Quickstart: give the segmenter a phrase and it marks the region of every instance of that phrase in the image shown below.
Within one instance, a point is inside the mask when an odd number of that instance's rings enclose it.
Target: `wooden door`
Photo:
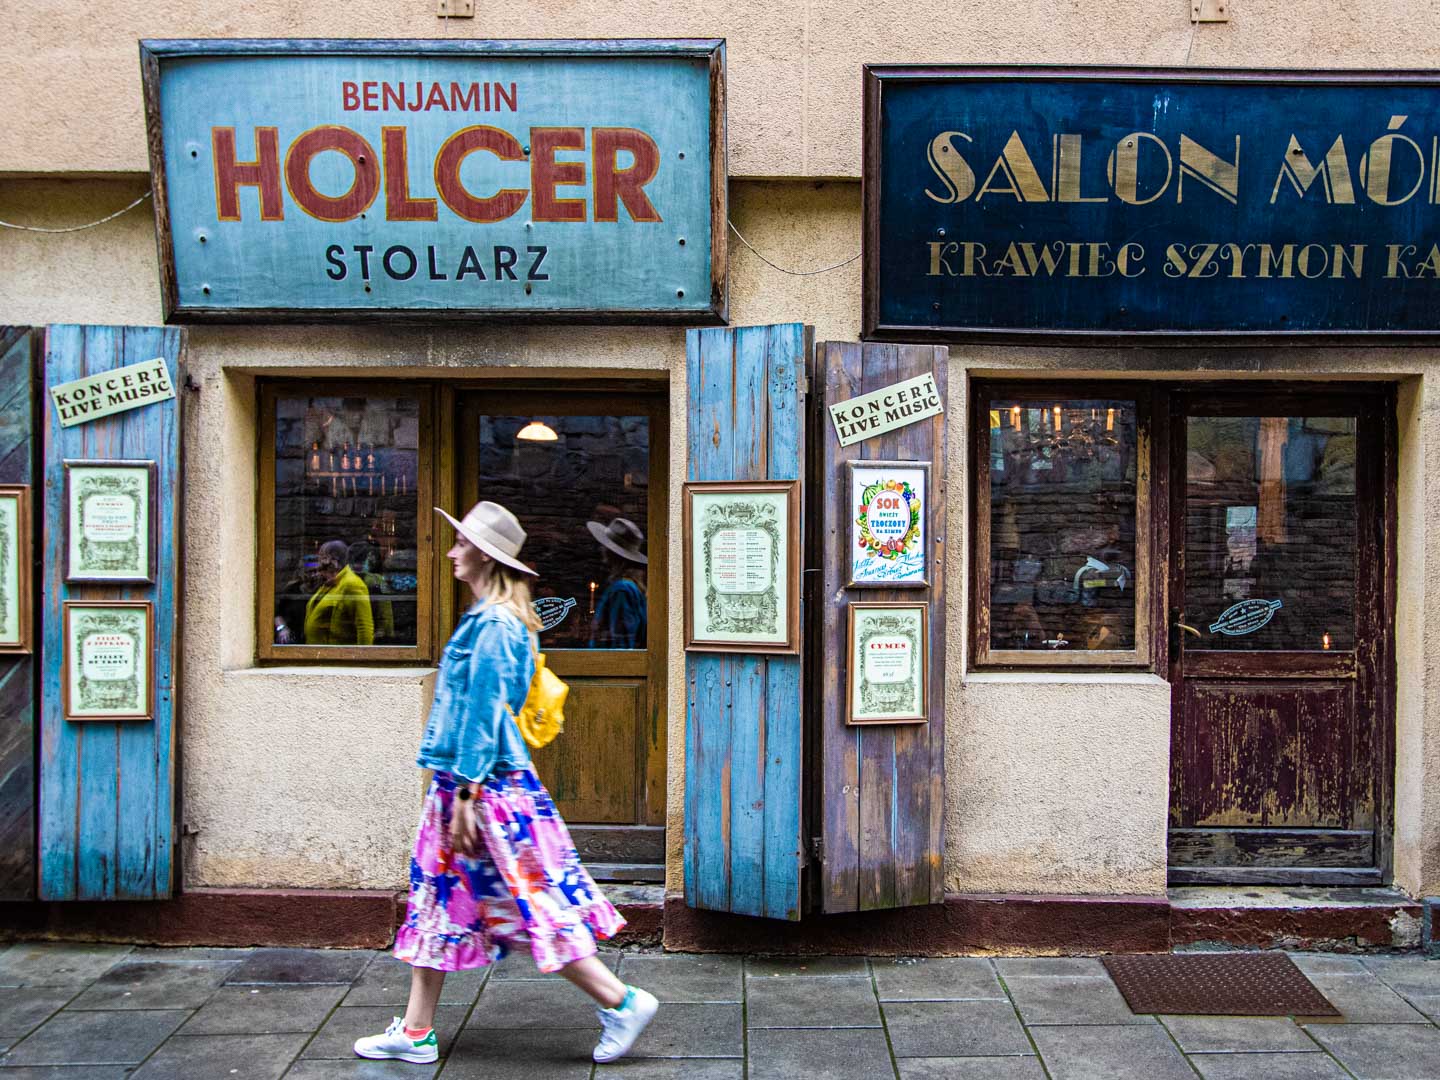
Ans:
[[[32,599],[32,610],[20,613],[29,621],[28,646],[0,649],[0,900],[29,900],[35,897],[36,865],[35,826],[35,716],[37,681]],[[30,521],[37,525],[42,514],[40,489],[34,484],[38,458],[34,436],[35,360],[39,352],[41,331],[22,327],[0,327],[0,486],[29,486]],[[35,594],[35,558],[21,570]],[[16,536],[3,538],[13,552],[19,551]],[[39,552],[32,524],[31,551]]]
[[[1380,884],[1388,874],[1389,797],[1386,779],[1391,771],[1393,563],[1386,525],[1393,490],[1387,429],[1393,406],[1384,392],[1352,388],[1322,393],[1198,390],[1176,394],[1172,411],[1170,652],[1173,699],[1169,853],[1171,882]]]
[[[601,878],[662,880],[664,856],[666,709],[668,402],[663,394],[571,393],[556,391],[470,391],[460,397],[457,463],[462,510],[481,498],[496,501],[513,510],[529,534],[522,557],[539,571],[535,589],[537,608],[546,624],[539,638],[549,666],[570,685],[564,734],[534,756],[536,768],[571,828],[582,857]]]
[[[177,396],[65,428],[43,390],[40,428],[44,434],[44,506],[41,668],[39,804],[39,900],[151,900],[171,897],[176,877],[176,757],[180,676],[179,600],[182,593],[180,518],[182,487],[183,332],[180,328],[56,325],[46,330],[43,371],[45,388],[162,357]],[[154,541],[153,583],[68,582],[66,574],[65,462],[115,460],[152,461]],[[64,695],[66,603],[147,602],[152,605],[148,675],[152,688],[152,715],[144,719],[67,719]]]
[[[812,658],[818,680],[813,721],[817,784],[813,814],[820,827],[818,890],[821,908],[828,913],[931,904],[943,901],[944,853],[943,841],[946,600],[944,572],[946,528],[947,419],[944,413],[841,447],[828,407],[907,380],[931,375],[942,404],[947,394],[948,349],[929,345],[892,345],[827,342],[818,346],[814,414],[816,487],[827,495],[812,505],[814,550],[810,564],[819,568]],[[847,678],[850,661],[847,615],[850,604],[866,601],[928,603],[928,690],[925,722],[852,725],[847,722]],[[921,508],[928,585],[895,587],[852,584],[853,545],[849,465],[864,462],[928,462],[928,485]]]
[[[690,650],[686,655],[685,841],[684,846],[685,898],[690,907],[794,921],[802,916],[802,772],[805,659],[802,655]],[[688,481],[801,481],[806,454],[806,400],[813,336],[810,328],[800,323],[687,331]]]

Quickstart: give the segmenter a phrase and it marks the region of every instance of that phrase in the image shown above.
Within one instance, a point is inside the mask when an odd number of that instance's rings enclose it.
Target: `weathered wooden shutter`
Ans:
[[[686,902],[693,907],[791,920],[801,916],[802,657],[690,652],[687,656],[686,788],[684,870]],[[790,325],[694,330],[687,333],[688,405],[688,478],[692,480],[789,480],[802,478],[805,458],[804,392],[811,339],[809,327]]]
[[[930,372],[944,401],[948,352],[944,347],[823,343],[818,347],[813,408],[817,413],[815,455],[825,495],[818,513],[823,551],[816,651],[821,667],[813,674],[820,705],[818,721],[822,760],[818,809],[822,824],[821,907],[828,913],[936,903],[943,901],[944,728],[946,612],[946,415],[936,416],[842,448],[830,419],[827,406]],[[847,460],[929,460],[930,589],[847,589],[850,539]],[[847,606],[850,601],[929,600],[929,721],[924,724],[846,726]]]
[[[63,429],[47,394],[42,394],[45,490],[44,511],[43,676],[40,779],[40,898],[46,900],[155,899],[171,896],[173,885],[176,803],[174,782],[179,650],[177,619],[181,580],[177,528],[182,492],[180,407],[183,398],[182,333],[178,328],[51,326],[46,333],[44,373],[45,387],[163,356],[178,397]],[[157,564],[154,586],[67,585],[64,579],[64,461],[68,459],[143,459],[156,461]],[[155,719],[126,722],[65,721],[61,696],[63,601],[68,600],[151,600],[154,604]]]
[[[37,683],[34,652],[0,655],[0,900],[33,899],[35,894],[34,791],[34,710]],[[40,491],[35,485],[35,467],[38,459],[33,438],[35,359],[39,352],[40,331],[19,327],[0,327],[0,485],[31,485],[31,520],[39,519]],[[35,566],[20,568],[34,586]]]

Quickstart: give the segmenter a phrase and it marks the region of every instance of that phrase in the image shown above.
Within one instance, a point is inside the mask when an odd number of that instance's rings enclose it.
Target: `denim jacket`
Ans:
[[[529,751],[506,705],[518,714],[526,697],[535,667],[530,633],[517,616],[499,605],[476,604],[465,612],[444,650],[436,681],[433,703],[416,763],[421,767],[451,773],[472,781],[483,781],[494,773],[531,768]]]

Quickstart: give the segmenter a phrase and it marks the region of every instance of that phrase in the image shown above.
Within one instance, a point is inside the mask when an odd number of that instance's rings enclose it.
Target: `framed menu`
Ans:
[[[684,487],[683,540],[686,553],[684,603],[686,649],[700,651],[798,654],[800,647],[800,481],[691,482]]]
[[[31,652],[31,580],[32,566],[30,491],[29,485],[2,485],[0,489],[0,654]]]
[[[62,711],[67,720],[149,720],[154,718],[154,676],[152,663],[154,623],[153,605],[149,602],[115,601],[66,601],[63,605]]]
[[[843,565],[847,567],[848,587],[927,588],[929,584],[928,543],[929,462],[853,460],[848,462],[849,542]]]
[[[928,721],[929,641],[928,602],[853,602],[848,607],[847,722],[851,725],[920,722]]]
[[[65,460],[64,467],[65,578],[67,582],[99,582],[115,584],[153,584],[156,559],[155,501],[156,465],[154,461],[95,460]]]

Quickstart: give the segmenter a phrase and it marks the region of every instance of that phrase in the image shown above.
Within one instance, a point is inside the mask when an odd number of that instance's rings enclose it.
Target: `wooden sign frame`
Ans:
[[[917,600],[913,601],[855,601],[847,604],[846,701],[846,725],[881,725],[919,723],[927,723],[929,719],[929,683],[931,663],[929,643],[929,601]],[[856,693],[859,677],[859,666],[855,661],[857,624],[860,612],[876,610],[918,611],[920,616],[919,655],[919,694],[920,710],[916,714],[865,718],[856,716]]]
[[[139,44],[162,299],[166,323],[477,321],[503,323],[727,325],[728,321],[728,204],[726,50],[724,39],[520,39],[508,40],[316,39],[236,39],[142,40]],[[180,193],[181,168],[203,161],[212,150],[209,133],[182,143],[182,133],[166,129],[163,84],[166,67],[214,60],[240,65],[288,58],[322,62],[338,57],[362,68],[396,60],[461,60],[485,69],[487,62],[520,60],[643,65],[686,59],[706,66],[708,138],[698,132],[685,145],[661,150],[672,167],[702,158],[708,190],[709,253],[701,289],[666,288],[652,300],[636,298],[601,308],[578,302],[552,307],[529,302],[533,282],[547,281],[539,262],[508,264],[493,277],[517,275],[525,298],[484,306],[463,301],[432,306],[362,302],[370,286],[352,302],[299,307],[278,302],[241,305],[217,302],[215,281],[183,272],[177,262],[177,245],[208,244],[213,266],[218,227],[239,225],[237,218],[196,221],[172,219],[171,195]],[[424,279],[427,247],[418,235],[398,275],[384,265],[386,245],[374,248],[374,283]],[[693,250],[701,239],[672,215],[664,234],[651,241],[678,251]],[[357,116],[374,116],[375,81],[366,83],[372,96],[360,110],[335,114],[335,124]],[[523,255],[528,226],[518,212],[513,215]],[[279,217],[264,221],[268,236],[285,225],[283,201]],[[276,130],[273,117],[258,117],[255,129]],[[461,221],[452,235],[461,236],[474,228]],[[428,271],[435,281],[446,269],[433,267]],[[288,207],[293,221],[307,216]],[[276,156],[287,159],[286,147],[280,144]],[[425,116],[427,109],[397,115]],[[329,287],[343,277],[315,283]],[[370,213],[371,228],[383,214]],[[531,156],[527,138],[522,154]],[[697,211],[690,220],[705,220]]]
[[[685,650],[692,651],[779,654],[797,655],[801,648],[801,579],[802,573],[801,484],[799,480],[783,481],[693,481],[683,484],[682,541],[684,556],[684,618]],[[780,542],[786,561],[784,582],[780,583],[787,606],[784,619],[785,638],[771,641],[697,637],[693,590],[699,574],[703,572],[694,548],[693,504],[696,493],[717,494],[784,494],[786,501],[786,513],[782,523],[786,531]]]
[[[67,583],[85,583],[114,585],[137,584],[153,584],[155,580],[158,535],[156,517],[158,502],[156,489],[158,469],[154,460],[124,459],[91,460],[79,459],[66,459],[63,464],[64,472],[64,501],[63,505],[65,578]],[[88,468],[144,471],[146,479],[146,491],[143,499],[146,513],[146,524],[140,540],[145,549],[146,565],[149,571],[148,575],[128,576],[93,576],[77,573],[71,559],[71,541],[77,527],[73,514],[73,475],[75,470]]]
[[[15,600],[18,610],[16,639],[0,642],[0,655],[33,653],[33,594],[32,585],[33,567],[31,486],[22,484],[0,485],[0,500],[14,499],[16,503],[17,533],[13,560],[17,571],[17,586]]]
[[[848,512],[848,527],[842,531],[841,566],[845,568],[846,589],[928,589],[931,583],[932,571],[930,534],[931,528],[929,509],[933,479],[929,461],[883,460],[854,459],[846,462],[846,504]],[[924,480],[919,519],[921,552],[925,572],[921,578],[892,581],[867,579],[858,581],[854,576],[854,531],[857,525],[856,472],[863,469],[913,470],[923,474]]]
[[[103,723],[153,720],[155,713],[155,605],[150,601],[67,600],[63,602],[63,629],[61,667],[61,687],[63,718],[70,721],[93,723]],[[70,690],[72,666],[76,660],[72,650],[72,614],[81,609],[118,609],[143,611],[145,620],[145,640],[143,646],[145,669],[143,683],[144,707],[140,712],[119,714],[75,714]]]

